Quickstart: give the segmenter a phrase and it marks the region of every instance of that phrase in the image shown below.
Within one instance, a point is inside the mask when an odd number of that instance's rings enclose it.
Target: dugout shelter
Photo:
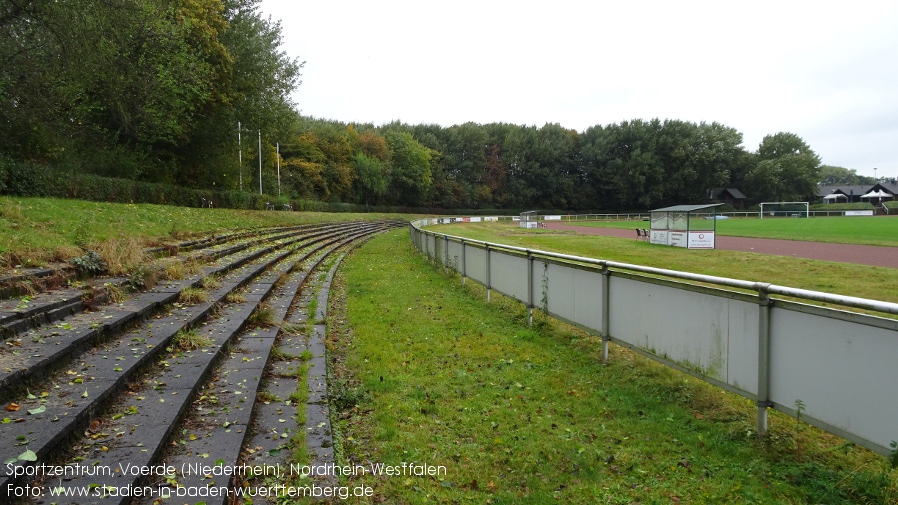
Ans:
[[[519,220],[519,227],[524,228],[538,228],[538,210],[533,210],[520,213]]]
[[[681,205],[651,210],[651,219],[650,242],[654,244],[668,245],[693,249],[715,249],[715,242],[716,224],[718,219],[726,217],[717,215],[716,208],[723,203],[715,204],[693,205]]]

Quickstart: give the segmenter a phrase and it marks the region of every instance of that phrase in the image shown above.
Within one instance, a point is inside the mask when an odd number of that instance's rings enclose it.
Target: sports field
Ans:
[[[898,269],[841,262],[824,261],[805,258],[725,250],[692,250],[656,245],[635,239],[635,232],[628,238],[581,234],[574,230],[532,229],[519,228],[516,223],[471,223],[436,226],[434,230],[442,233],[491,242],[620,262],[787,286],[898,303]],[[802,219],[731,220],[720,222],[750,229],[754,225],[754,235],[763,238],[776,238],[791,234],[793,238],[821,242],[821,248],[827,247],[826,243],[842,242],[850,243],[833,230],[849,229],[853,222],[866,229],[875,229],[871,234],[885,242],[890,238],[888,228],[898,225],[898,219],[882,218],[816,218]],[[637,221],[600,224],[623,229],[635,229]],[[859,241],[861,234],[850,231],[846,235]],[[898,247],[898,237],[890,239],[890,245]],[[771,227],[769,231],[759,227],[769,223]],[[727,235],[721,227],[717,233]]]
[[[772,218],[764,219],[750,218],[728,219],[715,221],[717,234],[728,236],[750,237],[834,243],[898,246],[898,216],[886,216],[882,217],[820,217],[804,219],[798,218]],[[627,229],[638,227],[648,228],[650,223],[639,221],[561,221],[562,223],[576,226],[622,228]]]

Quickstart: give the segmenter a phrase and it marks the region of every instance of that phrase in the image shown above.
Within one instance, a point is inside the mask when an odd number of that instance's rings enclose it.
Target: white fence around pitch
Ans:
[[[571,222],[602,221],[650,221],[651,212],[631,212],[633,213],[603,214],[599,213],[583,214],[561,214],[537,215],[535,219],[541,222],[550,221],[562,223]],[[450,217],[439,218],[442,224],[460,222],[507,221],[519,221],[520,217],[516,215],[502,216]],[[810,217],[872,216],[876,213],[872,210],[854,211],[850,210],[809,210]],[[758,211],[729,211],[727,212],[717,212],[719,216],[738,219],[756,219],[761,217]],[[884,207],[883,213],[888,214],[888,208]],[[780,215],[768,217],[789,217]]]
[[[758,433],[766,434],[767,406],[795,416],[795,406],[800,404],[802,420],[887,456],[892,441],[898,440],[898,371],[898,320],[881,316],[898,314],[898,304],[761,283],[688,273],[514,247],[442,234],[420,228],[440,223],[441,219],[425,219],[410,224],[411,239],[417,249],[436,262],[487,287],[503,294],[603,337],[606,358],[608,340],[758,402]],[[847,308],[862,309],[882,315],[853,312]],[[826,307],[820,304],[838,305],[841,309]]]

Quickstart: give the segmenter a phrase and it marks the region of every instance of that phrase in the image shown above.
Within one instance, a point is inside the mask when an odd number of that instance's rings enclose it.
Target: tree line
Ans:
[[[668,119],[635,120],[588,128],[580,133],[557,124],[530,126],[501,123],[443,126],[431,124],[353,124],[301,116],[289,96],[300,83],[302,63],[281,51],[281,24],[261,15],[257,0],[0,0],[0,163],[30,163],[40,167],[209,190],[263,190],[266,194],[328,202],[466,209],[638,210],[675,204],[707,202],[711,188],[736,187],[755,201],[811,199],[819,182],[858,180],[853,170],[821,166],[820,159],[797,134],[782,132],[766,136],[755,151],[744,149],[742,134],[730,126]]]
[[[301,64],[281,51],[281,26],[260,14],[257,0],[0,0],[0,156],[72,170],[125,178],[199,187],[226,182],[215,168],[228,163],[235,150],[237,120],[251,125],[289,123],[295,114],[288,94],[299,85]]]
[[[290,167],[292,190],[306,198],[332,198],[368,204],[429,206],[439,208],[488,209],[633,210],[687,203],[706,203],[713,188],[737,188],[759,201],[805,200],[813,197],[822,171],[819,158],[799,136],[784,132],[766,136],[754,153],[742,148],[742,133],[719,123],[695,123],[677,120],[635,120],[589,128],[581,133],[552,123],[540,127],[498,123],[484,124],[468,123],[446,127],[435,125],[410,125],[397,122],[381,126],[352,124],[306,118],[297,119],[289,150],[280,149],[285,165]],[[413,148],[422,154],[417,158],[394,155]]]

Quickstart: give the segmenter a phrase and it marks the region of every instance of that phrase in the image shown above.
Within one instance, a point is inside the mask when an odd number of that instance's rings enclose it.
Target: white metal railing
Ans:
[[[898,438],[898,393],[893,386],[898,382],[898,369],[893,362],[898,353],[898,316],[898,304],[894,303],[730,278],[711,276],[556,253],[469,239],[421,229],[441,221],[427,218],[410,224],[413,245],[436,262],[486,287],[488,297],[493,289],[557,318],[603,336],[603,356],[607,358],[607,343],[618,343],[682,371],[757,401],[758,432],[765,434],[768,406],[794,415],[794,406],[801,404],[803,420],[883,454],[890,453],[889,443]],[[861,309],[874,314],[854,312],[846,308]],[[838,310],[821,304],[839,305]]]

